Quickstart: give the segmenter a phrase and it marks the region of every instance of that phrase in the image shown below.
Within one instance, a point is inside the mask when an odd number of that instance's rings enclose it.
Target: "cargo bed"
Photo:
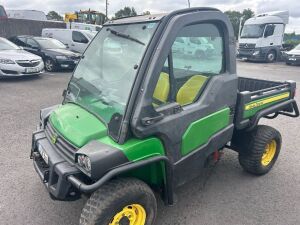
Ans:
[[[299,111],[296,104],[294,99],[296,88],[296,84],[294,81],[278,82],[263,80],[249,78],[239,77],[238,80],[238,93],[236,109],[235,123],[236,129],[253,129],[257,124],[260,118],[264,117],[265,118],[271,119],[276,117],[280,114],[292,117],[296,117],[299,116]]]

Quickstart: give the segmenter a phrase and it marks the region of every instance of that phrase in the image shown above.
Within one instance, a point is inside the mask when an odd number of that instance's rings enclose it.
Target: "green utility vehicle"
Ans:
[[[160,193],[166,205],[173,205],[175,188],[197,177],[210,160],[217,160],[219,151],[225,148],[239,152],[239,161],[244,170],[257,175],[265,174],[272,168],[278,156],[281,146],[281,137],[279,132],[272,127],[257,124],[261,118],[273,119],[280,115],[295,117],[300,115],[294,98],[297,85],[292,81],[278,82],[236,77],[236,45],[232,27],[227,16],[218,10],[211,8],[190,8],[163,15],[134,17],[107,22],[94,39],[84,54],[63,94],[64,98],[62,104],[41,110],[38,130],[33,134],[31,156],[35,168],[51,197],[60,200],[76,200],[83,194],[89,196],[80,218],[80,224],[118,225],[151,225],[155,222],[157,202],[153,191]],[[208,56],[200,53],[192,55],[188,52],[189,46],[176,43],[183,39],[196,39],[204,38],[213,46],[214,52]]]

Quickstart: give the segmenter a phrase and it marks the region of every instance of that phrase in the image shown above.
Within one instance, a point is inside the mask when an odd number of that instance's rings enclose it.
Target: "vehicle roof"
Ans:
[[[26,35],[19,35],[14,37],[19,37],[17,38],[22,37],[27,38],[42,39],[46,39],[44,40],[48,39],[46,40],[50,39],[54,39],[52,38],[38,36]]]
[[[134,23],[145,22],[158,21],[162,20],[166,16],[179,14],[190,13],[198,11],[217,11],[221,12],[218,9],[209,7],[197,7],[193,8],[187,8],[170,12],[171,13],[165,13],[149,15],[142,15],[131,17],[127,17],[109,21],[104,24],[104,26],[106,25],[121,24]]]
[[[245,25],[252,24],[259,24],[276,23],[284,23],[283,19],[277,16],[263,16],[261,17],[255,17],[248,19],[245,23]]]

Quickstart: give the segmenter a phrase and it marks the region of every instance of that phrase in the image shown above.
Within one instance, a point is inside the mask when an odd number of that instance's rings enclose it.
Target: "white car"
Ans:
[[[87,30],[69,29],[49,28],[44,28],[42,31],[42,37],[44,37],[53,38],[58,40],[67,46],[68,49],[72,51],[77,52],[82,54],[85,50],[91,41],[97,33],[98,32],[94,32]]]
[[[44,64],[42,58],[26,51],[4,38],[0,38],[0,77],[22,76],[37,75],[41,74],[44,70]]]

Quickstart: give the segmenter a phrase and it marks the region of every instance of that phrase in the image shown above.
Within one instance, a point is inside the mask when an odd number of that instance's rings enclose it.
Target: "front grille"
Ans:
[[[19,60],[15,62],[20,66],[25,67],[35,67],[39,65],[41,61],[39,60]]]
[[[56,150],[58,150],[70,159],[75,160],[75,153],[77,150],[77,148],[56,132],[54,130],[49,121],[46,126],[45,131],[47,138],[52,145],[58,149]],[[52,140],[55,139],[55,141]]]
[[[239,45],[240,50],[241,49],[254,49],[256,45],[256,44],[241,43]]]
[[[14,74],[15,75],[19,73],[17,71],[7,70],[2,70],[3,73],[8,74]]]

